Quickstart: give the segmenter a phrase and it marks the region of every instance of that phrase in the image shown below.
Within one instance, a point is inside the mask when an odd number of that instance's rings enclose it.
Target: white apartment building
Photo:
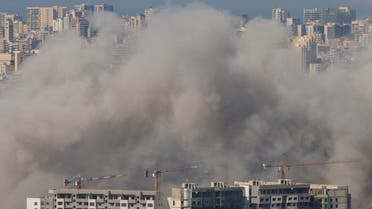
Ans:
[[[244,188],[245,204],[245,209],[351,209],[351,197],[347,186],[343,186],[323,184],[297,183],[290,179],[278,179],[278,181],[274,181],[252,180],[247,182],[235,181],[234,184]]]
[[[160,200],[160,195],[156,195],[156,191],[118,190],[109,190],[87,189],[54,189],[49,191],[47,196],[40,198],[27,198],[27,209],[147,209],[162,208],[163,206]]]

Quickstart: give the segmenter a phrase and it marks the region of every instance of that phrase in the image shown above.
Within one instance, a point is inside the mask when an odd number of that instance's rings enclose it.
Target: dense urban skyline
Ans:
[[[302,18],[302,9],[305,8],[319,7],[317,8],[336,7],[342,5],[348,5],[358,10],[358,16],[363,17],[372,16],[372,1],[366,0],[288,0],[268,0],[264,1],[258,0],[237,0],[232,3],[230,1],[222,0],[200,0],[197,2],[202,2],[218,9],[226,10],[235,15],[243,14],[247,14],[251,17],[255,17],[260,16],[266,18],[270,18],[271,14],[270,10],[273,8],[278,7],[286,8],[296,17]],[[165,2],[170,2],[174,4],[184,5],[195,1],[187,0],[163,0],[159,1],[155,0],[135,0],[137,1],[129,0],[120,1],[112,0],[89,0],[85,1],[79,0],[68,0],[62,2],[58,0],[40,0],[36,1],[24,0],[13,0],[15,1],[0,0],[1,8],[4,12],[18,13],[24,16],[26,12],[25,8],[29,6],[46,6],[61,5],[71,7],[77,4],[85,3],[90,4],[105,3],[114,5],[116,12],[121,15],[126,14],[134,14],[141,13],[144,8],[152,6],[155,7],[161,6],[165,4]]]

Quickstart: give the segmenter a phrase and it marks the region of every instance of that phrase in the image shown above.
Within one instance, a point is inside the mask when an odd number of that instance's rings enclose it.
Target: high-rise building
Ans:
[[[59,18],[53,21],[53,32],[60,32],[64,31],[64,20],[63,18]]]
[[[4,23],[6,19],[6,15],[8,14],[0,12],[0,28],[3,28],[4,27]]]
[[[170,209],[216,209],[214,208],[223,209],[243,209],[244,205],[244,201],[243,190],[241,187],[232,186],[228,186],[221,182],[212,182],[210,187],[200,187],[194,183],[183,183],[181,188],[172,188],[172,196],[168,198],[168,204]]]
[[[153,191],[120,190],[108,190],[86,189],[54,189],[49,191],[45,197],[33,198],[27,198],[27,209],[70,209],[74,208],[79,209],[85,208],[94,209],[106,208],[125,209],[153,209],[163,205],[160,199],[160,195]]]
[[[97,4],[95,5],[94,6],[94,11],[97,12],[113,12],[114,10],[114,9],[113,5],[105,4]]]
[[[14,36],[18,38],[24,33],[24,27],[23,22],[19,20],[15,20],[13,23]]]
[[[312,36],[314,33],[318,33],[323,34],[324,32],[324,25],[322,24],[311,22],[309,24],[308,22],[305,26],[306,31],[306,35]]]
[[[153,16],[154,11],[152,7],[150,7],[144,10],[144,15],[146,19],[150,17],[152,14]],[[244,18],[248,19],[247,15],[242,15],[242,18]]]
[[[339,24],[349,24],[356,19],[356,14],[355,10],[350,8],[351,7],[341,6],[343,7],[335,8],[326,8],[328,9],[320,8],[312,8],[308,9],[308,8],[304,9],[303,18],[303,19],[305,23],[310,22],[318,22],[324,24],[330,22],[336,23]]]
[[[40,8],[38,7],[27,7],[27,24],[30,30],[39,30],[41,29],[41,25]]]
[[[291,17],[290,16],[290,14],[288,10],[281,8],[274,8],[272,11],[272,19],[277,21],[281,23],[286,23],[287,18]]]
[[[14,35],[13,24],[12,20],[8,19],[5,21],[4,28],[4,39],[9,42],[13,42],[14,38]]]
[[[315,8],[311,8],[309,9],[305,8],[303,14],[303,19],[304,23],[311,22],[318,22],[322,23],[326,22],[326,19],[327,9]]]
[[[53,26],[53,20],[55,20],[57,16],[57,14],[54,8],[52,7],[40,7],[40,29],[42,30],[51,31],[51,30]]]
[[[300,23],[300,20],[295,18],[290,18],[290,17],[286,19],[287,28],[291,31],[292,35],[296,35],[295,36],[298,34],[297,27]]]
[[[53,6],[54,9],[56,13],[56,18],[62,18],[66,16],[67,12],[67,7],[61,6]]]
[[[356,20],[356,10],[351,8],[351,7],[346,6],[342,6],[338,8],[337,21],[337,23],[342,24],[350,24],[351,22]]]
[[[300,24],[298,25],[297,26],[297,36],[302,36],[306,35],[306,30],[304,25]]]
[[[72,19],[72,24],[71,24],[73,29],[78,32],[78,34],[82,37],[89,38],[90,36],[90,32],[89,23],[85,18],[81,17],[76,17]]]
[[[66,30],[70,29],[71,27],[71,17],[69,16],[65,16],[63,19],[63,29]]]
[[[75,5],[75,10],[76,16],[81,17],[83,17],[91,15],[94,13],[94,5],[81,4],[79,5]]]

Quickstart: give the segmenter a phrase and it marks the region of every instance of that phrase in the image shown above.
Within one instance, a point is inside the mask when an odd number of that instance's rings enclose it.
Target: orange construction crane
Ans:
[[[159,190],[159,178],[162,173],[167,173],[183,171],[188,170],[199,168],[196,166],[189,166],[187,167],[183,167],[168,169],[155,169],[152,174],[152,175],[154,178],[154,187],[156,192],[160,191]],[[149,171],[147,170],[145,170],[145,177],[148,177]]]
[[[127,176],[127,174],[123,173],[122,174],[112,175],[107,176],[93,177],[83,177],[79,174],[70,179],[65,179],[64,182],[64,186],[66,187],[72,184],[73,184],[76,189],[81,189],[82,187],[83,182],[95,181],[102,180],[110,179],[125,176]]]
[[[262,165],[264,169],[269,168],[279,168],[280,177],[283,179],[285,178],[285,168],[295,167],[310,166],[315,166],[333,164],[340,164],[355,163],[359,161],[351,160],[337,160],[335,161],[330,161],[316,162],[298,163],[284,163],[284,161],[280,161],[280,164],[262,164]]]

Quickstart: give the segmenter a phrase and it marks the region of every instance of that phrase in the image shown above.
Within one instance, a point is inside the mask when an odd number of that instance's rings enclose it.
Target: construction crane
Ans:
[[[199,167],[197,166],[190,166],[186,167],[182,167],[169,169],[155,169],[152,174],[152,175],[154,178],[154,187],[156,192],[160,191],[159,190],[159,177],[160,177],[162,173],[167,173],[178,172],[188,170],[195,169]],[[148,177],[149,175],[149,171],[147,170],[145,170],[145,177]]]
[[[65,179],[64,182],[64,186],[66,187],[72,184],[77,189],[81,189],[82,187],[83,182],[96,181],[100,180],[104,180],[121,177],[126,176],[128,175],[124,173],[121,173],[121,174],[105,176],[95,177],[83,177],[79,174],[75,176],[70,179]]]
[[[279,173],[281,178],[284,179],[285,177],[285,168],[296,167],[311,166],[315,166],[333,164],[342,164],[355,163],[359,161],[351,160],[337,160],[335,161],[330,161],[316,162],[298,163],[284,163],[284,161],[280,161],[280,164],[262,164],[262,165],[264,169],[271,168],[279,168]]]

